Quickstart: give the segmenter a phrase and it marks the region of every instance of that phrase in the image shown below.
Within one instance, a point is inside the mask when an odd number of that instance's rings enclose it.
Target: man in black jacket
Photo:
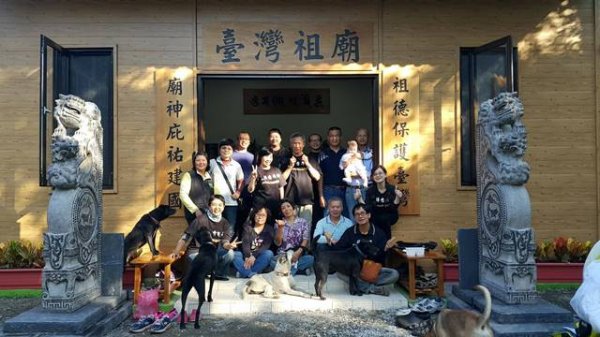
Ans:
[[[370,223],[371,213],[370,209],[366,205],[358,203],[352,210],[356,224],[346,230],[334,247],[341,250],[349,248],[354,244],[364,240],[374,243],[380,250],[380,254],[372,259],[384,265],[385,259],[385,252],[396,244],[394,237],[387,241],[383,232]],[[359,279],[357,286],[363,293],[389,296],[389,291],[385,286],[390,284],[394,284],[399,278],[398,272],[394,269],[382,267],[380,271],[376,283],[369,283]],[[347,276],[339,275],[343,280],[347,281]]]

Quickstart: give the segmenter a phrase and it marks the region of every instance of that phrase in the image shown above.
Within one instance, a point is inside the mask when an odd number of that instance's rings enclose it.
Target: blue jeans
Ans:
[[[296,264],[293,264],[291,270],[291,274],[294,275],[299,271],[305,272],[305,270],[312,267],[314,263],[314,256],[310,255],[304,255],[299,258],[299,259]],[[270,266],[274,269],[277,263],[277,258],[275,255],[271,260]]]
[[[377,282],[373,283],[369,283],[360,279],[357,280],[357,286],[360,291],[366,294],[373,293],[376,286],[383,286],[395,283],[399,278],[399,274],[397,270],[389,268],[383,267],[380,271]],[[337,277],[343,281],[347,283],[349,282],[349,277],[340,273],[337,273]]]
[[[347,208],[349,216],[347,216],[348,218],[354,222],[352,211],[357,202],[354,198],[354,195],[357,188],[355,187],[347,187],[345,193],[345,204],[344,209],[345,211],[347,206]],[[360,189],[363,200],[366,200],[366,190],[363,186]]]
[[[238,206],[225,206],[224,210],[222,214],[223,217],[228,220],[229,224],[229,230],[232,235],[238,234],[234,231],[236,230],[235,225],[236,225]]]
[[[234,251],[225,249],[221,245],[217,249],[217,264],[215,268],[215,274],[219,276],[227,276],[228,272],[229,266],[234,259]],[[194,259],[199,253],[194,253],[187,256],[190,261]]]
[[[323,190],[323,196],[326,202],[324,210],[324,216],[328,216],[328,210],[327,206],[329,201],[332,197],[338,197],[342,200],[343,204],[343,215],[349,218],[349,211],[346,205],[345,197],[345,193],[346,187],[333,186],[329,185],[324,185]]]
[[[244,267],[244,262],[245,260],[242,251],[235,251],[234,255],[233,264],[236,269],[239,273],[242,278],[247,278],[251,277],[256,274],[263,272],[270,262],[273,257],[273,252],[268,249],[261,252],[256,258],[255,262],[252,267],[248,269]]]

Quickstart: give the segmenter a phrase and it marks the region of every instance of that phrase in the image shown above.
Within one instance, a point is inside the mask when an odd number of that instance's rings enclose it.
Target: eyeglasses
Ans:
[[[259,217],[262,218],[267,217],[267,214],[261,213],[257,213],[256,212],[255,217]]]
[[[357,211],[359,212],[355,212],[354,215],[357,217],[362,216],[366,216],[368,213],[364,211]]]

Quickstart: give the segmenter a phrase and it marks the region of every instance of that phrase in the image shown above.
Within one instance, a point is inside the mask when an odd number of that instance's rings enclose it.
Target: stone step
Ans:
[[[492,306],[492,312],[490,324],[494,332],[495,337],[548,337],[554,332],[562,332],[564,327],[573,327],[573,315],[568,311],[548,302],[544,301],[534,305],[508,305],[493,299]],[[484,304],[483,297],[479,291],[466,290],[460,289],[456,286],[452,286],[451,291],[447,292],[447,300],[448,308],[453,309],[459,309],[474,310],[482,313]]]
[[[131,316],[132,312],[132,302],[128,301],[123,301],[120,306],[110,311],[106,317],[100,321],[85,333],[85,337],[102,336],[107,335],[110,331],[114,329],[129,317]]]
[[[539,323],[573,323],[573,314],[569,311],[547,301],[540,299],[534,304],[521,304],[519,305],[507,304],[496,299],[492,299],[492,320],[497,323],[504,324]],[[452,295],[458,298],[471,307],[475,307],[477,311],[482,312],[485,305],[483,296],[479,291],[475,290],[460,289],[457,285],[452,288]]]
[[[69,336],[74,335],[79,336],[83,336],[87,335],[87,331],[94,329],[96,324],[101,321],[115,309],[124,306],[125,292],[119,296],[102,296],[93,300],[88,304],[77,310],[71,313],[50,312],[45,310],[38,306],[28,311],[22,313],[6,321],[3,327],[3,331],[6,336],[19,335],[26,331],[31,336],[59,335]],[[119,311],[113,318],[121,318],[126,312]]]
[[[490,324],[494,332],[494,337],[546,337],[551,336],[553,332],[558,332],[563,331],[563,327],[572,325],[561,323],[543,323],[521,324],[499,324],[492,322]]]

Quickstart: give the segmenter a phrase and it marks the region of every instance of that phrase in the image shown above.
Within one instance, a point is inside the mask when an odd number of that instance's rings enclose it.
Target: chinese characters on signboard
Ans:
[[[361,58],[361,36],[356,30],[345,28],[337,32],[327,33],[318,32],[301,29],[294,31],[284,31],[278,28],[272,28],[254,31],[252,37],[242,36],[246,40],[252,40],[251,44],[239,42],[238,29],[231,27],[225,27],[220,30],[221,36],[217,41],[215,48],[211,48],[219,56],[221,64],[248,63],[254,61],[265,60],[273,64],[280,62],[285,57],[301,62],[320,61],[327,59],[337,62],[352,63],[358,63]],[[239,54],[251,49],[252,56]]]
[[[326,88],[320,89],[306,89],[302,88],[294,89],[290,88],[282,89],[270,88],[272,89],[243,89],[244,102],[243,104],[244,114],[326,114],[330,113],[330,89]]]
[[[409,143],[407,143],[407,137],[410,131],[409,123],[410,111],[408,104],[405,98],[407,93],[409,93],[407,79],[396,77],[393,83],[392,91],[394,94],[393,101],[394,101],[392,110],[389,112],[393,117],[394,124],[391,128],[394,137],[393,148],[393,158],[402,162],[394,174],[395,183],[403,193],[402,206],[408,206],[410,191],[408,187],[410,175],[405,170],[405,163],[409,162],[410,158],[408,157]]]
[[[181,166],[185,154],[183,150],[179,145],[185,138],[181,125],[178,121],[180,117],[179,114],[184,107],[182,103],[177,99],[183,95],[183,84],[180,78],[174,77],[169,79],[166,93],[170,99],[165,108],[165,112],[169,117],[169,123],[165,124],[166,130],[166,140],[168,148],[164,154],[166,159],[168,170],[165,177],[168,185],[180,185],[182,171]],[[181,203],[179,199],[178,191],[168,191],[167,201],[170,207],[181,208]]]
[[[287,23],[280,26],[271,26],[258,23],[248,23],[244,25],[232,24],[227,26],[217,25],[208,25],[204,30],[208,32],[209,38],[203,40],[204,46],[209,52],[206,59],[210,64],[235,65],[269,64],[274,65],[283,63],[306,64],[313,62],[343,64],[357,63],[372,59],[372,25],[363,24],[351,24],[334,27],[330,25],[312,25],[308,27]]]
[[[193,119],[191,101],[193,86],[191,79],[191,69],[186,72],[163,69],[156,72],[157,111],[155,140],[156,144],[157,165],[156,174],[156,204],[167,204],[172,207],[179,209],[178,214],[182,215],[182,206],[179,196],[179,187],[183,173],[190,164],[193,139]]]
[[[419,176],[418,166],[419,142],[419,79],[417,69],[411,66],[404,67],[389,67],[384,69],[382,89],[383,94],[381,131],[383,148],[383,163],[389,173],[389,183],[393,184],[403,192],[400,206],[400,213],[406,215],[416,215],[420,213]]]

